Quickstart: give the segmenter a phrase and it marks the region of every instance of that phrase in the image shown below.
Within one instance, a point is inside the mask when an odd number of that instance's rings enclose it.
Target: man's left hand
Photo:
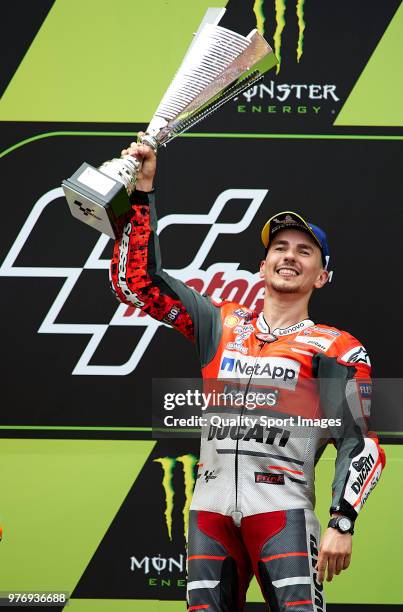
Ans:
[[[333,578],[334,574],[339,575],[341,571],[347,569],[350,563],[352,551],[352,536],[350,533],[342,534],[336,529],[330,527],[326,529],[321,542],[318,559],[316,566],[318,573],[318,582],[323,583],[327,566],[327,581],[330,582]]]

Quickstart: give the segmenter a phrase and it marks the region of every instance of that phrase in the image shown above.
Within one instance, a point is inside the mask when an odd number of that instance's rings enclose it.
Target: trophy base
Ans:
[[[62,187],[72,215],[102,233],[106,234],[112,238],[117,238],[117,222],[119,218],[129,211],[131,207],[125,187],[121,182],[115,180],[85,162],[70,178],[62,182]]]

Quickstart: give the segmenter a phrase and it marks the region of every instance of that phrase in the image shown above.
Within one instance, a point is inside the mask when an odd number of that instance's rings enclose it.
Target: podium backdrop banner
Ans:
[[[118,12],[108,1],[50,0],[7,9],[0,107],[3,218],[0,227],[0,322],[3,340],[0,463],[0,521],[5,533],[0,548],[0,592],[12,589],[68,590],[72,595],[70,606],[98,610],[96,600],[112,600],[110,609],[146,609],[156,600],[166,601],[167,610],[184,605],[187,515],[198,461],[198,440],[152,439],[152,379],[199,377],[199,366],[193,346],[173,330],[116,301],[109,288],[108,271],[113,242],[71,217],[60,184],[84,160],[95,166],[118,154],[148,123],[170,81],[209,3],[203,0],[195,7],[185,0],[146,2],[121,1]],[[401,495],[402,432],[383,430],[382,409],[391,424],[403,375],[401,360],[403,293],[399,274],[403,212],[401,202],[403,99],[400,61],[403,11],[399,1],[355,3],[344,0],[330,5],[319,0],[228,0],[222,25],[245,35],[255,26],[270,42],[280,62],[279,68],[159,153],[156,186],[160,238],[165,269],[199,291],[261,309],[264,289],[257,272],[263,253],[259,231],[276,211],[292,209],[327,231],[332,281],[312,297],[311,319],[347,330],[362,341],[371,358],[374,376],[385,384],[374,407],[374,423],[387,448],[388,463],[384,477],[359,521],[351,569],[327,587],[328,602],[344,604],[403,604],[395,543],[401,523],[397,514]],[[319,467],[317,498],[322,525],[326,522],[335,454],[329,449]],[[250,602],[262,600],[255,583],[249,594]],[[371,561],[376,545],[377,563]]]

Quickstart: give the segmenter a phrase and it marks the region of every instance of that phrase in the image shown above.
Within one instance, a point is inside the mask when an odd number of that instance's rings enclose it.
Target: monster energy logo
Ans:
[[[281,64],[281,46],[282,34],[286,23],[285,18],[286,4],[286,0],[275,0],[275,16],[276,26],[273,38],[274,44],[274,51],[278,61],[276,71],[278,75]],[[297,62],[299,62],[303,53],[303,48],[305,24],[304,17],[304,4],[305,0],[296,0],[295,8],[297,17],[298,27],[298,38],[296,52]],[[253,10],[256,16],[256,26],[260,34],[264,35],[265,31],[265,27],[264,0],[255,0]]]
[[[184,536],[187,541],[187,537],[189,520],[189,513],[195,480],[194,469],[197,464],[197,459],[193,454],[189,454],[176,457],[166,457],[154,459],[154,462],[161,464],[163,472],[162,484],[165,495],[165,512],[164,512],[169,539],[172,540],[172,529],[175,493],[173,483],[173,479],[175,467],[179,464],[182,466],[185,500],[182,510],[184,530]]]

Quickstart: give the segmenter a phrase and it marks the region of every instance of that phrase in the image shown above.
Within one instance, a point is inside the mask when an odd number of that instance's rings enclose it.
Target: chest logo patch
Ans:
[[[222,355],[221,360],[218,378],[231,379],[239,379],[252,377],[254,379],[267,379],[268,384],[272,386],[278,387],[294,391],[298,381],[301,364],[295,360],[279,357],[265,357],[257,358],[252,356],[238,357],[229,351],[224,351]]]
[[[336,338],[333,338],[309,335],[298,335],[293,341],[316,347],[321,351],[326,352],[329,348]]]

